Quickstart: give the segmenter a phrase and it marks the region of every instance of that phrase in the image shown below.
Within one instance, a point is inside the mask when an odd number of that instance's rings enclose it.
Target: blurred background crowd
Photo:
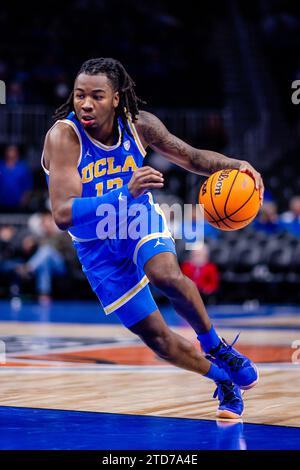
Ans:
[[[300,164],[298,156],[300,149],[300,107],[291,103],[292,82],[300,78],[300,3],[292,0],[254,0],[250,2],[231,0],[192,3],[187,0],[184,8],[172,1],[154,0],[146,2],[111,0],[80,0],[60,2],[54,0],[35,5],[34,10],[28,15],[28,3],[23,6],[10,2],[0,13],[0,79],[5,81],[7,91],[6,104],[0,108],[0,298],[11,298],[16,305],[26,298],[38,298],[41,303],[49,303],[52,298],[94,298],[75,255],[69,235],[58,230],[51,216],[47,187],[40,163],[44,135],[51,124],[51,116],[55,108],[65,101],[72,88],[74,78],[82,62],[92,57],[109,56],[119,59],[135,81],[138,96],[148,103],[143,108],[156,113],[174,133],[196,147],[210,149],[241,159],[247,159],[263,174],[266,190],[264,203],[256,220],[244,230],[233,232],[222,232],[204,224],[205,244],[197,250],[185,251],[185,240],[177,240],[177,252],[183,271],[193,279],[208,303],[252,301],[253,302],[300,302]],[[146,163],[164,172],[166,184],[164,190],[155,195],[159,203],[195,203],[203,179],[170,164],[158,154],[149,151]],[[175,216],[171,227],[174,231],[178,222]]]

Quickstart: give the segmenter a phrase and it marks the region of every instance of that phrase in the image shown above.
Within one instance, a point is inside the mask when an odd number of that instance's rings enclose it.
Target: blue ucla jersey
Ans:
[[[134,170],[142,166],[146,152],[142,145],[135,127],[129,115],[127,120],[130,133],[124,126],[120,117],[118,119],[119,140],[114,146],[107,146],[92,138],[86,131],[76,116],[74,112],[70,112],[66,119],[55,122],[62,122],[71,126],[77,134],[80,145],[80,153],[78,163],[78,169],[82,182],[82,197],[89,197],[100,196],[114,189],[119,188],[128,183],[132,176]],[[96,232],[97,220],[85,225],[70,228],[69,232],[74,240],[79,241],[88,241],[98,239]],[[42,159],[42,164],[47,175],[50,173],[45,169]]]
[[[73,243],[83,270],[92,288],[100,300],[105,314],[116,312],[123,324],[129,327],[157,309],[148,285],[149,281],[144,270],[145,263],[156,254],[164,252],[170,252],[176,255],[175,244],[167,225],[165,217],[158,204],[154,203],[151,192],[148,192],[133,200],[145,207],[139,222],[152,222],[145,225],[144,234],[138,237],[108,237],[104,239],[97,236],[98,221],[96,218],[89,223],[70,228],[69,232],[73,239]],[[82,197],[90,197],[101,196],[128,183],[134,171],[143,165],[143,159],[146,153],[142,145],[134,125],[128,115],[128,124],[129,132],[118,118],[119,140],[114,146],[106,146],[92,138],[85,130],[72,111],[66,119],[56,122],[63,122],[71,126],[77,135],[80,143],[80,153],[78,160],[78,170],[82,183]],[[130,222],[136,222],[135,215],[129,215],[126,224],[133,228],[133,234],[136,226]],[[42,157],[42,165],[47,175],[47,181],[50,173],[44,166]]]

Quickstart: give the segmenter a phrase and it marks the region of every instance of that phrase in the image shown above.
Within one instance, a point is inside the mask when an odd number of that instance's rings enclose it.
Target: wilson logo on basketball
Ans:
[[[202,186],[201,191],[203,197],[206,193],[207,189],[207,182],[205,181]]]
[[[222,187],[224,179],[228,178],[229,174],[231,170],[224,170],[219,176],[215,186],[214,195],[217,196],[221,194]]]
[[[259,191],[255,187],[255,181],[251,176],[245,173],[241,173],[238,169],[223,169],[212,174],[203,184],[205,184],[204,194],[200,188],[198,200],[204,207],[204,217],[206,221],[216,228],[227,231],[240,229],[248,225],[256,216],[260,207],[260,202]]]

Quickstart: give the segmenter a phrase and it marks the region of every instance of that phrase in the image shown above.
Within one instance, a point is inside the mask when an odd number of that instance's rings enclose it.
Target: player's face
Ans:
[[[104,125],[113,121],[115,110],[119,102],[119,94],[113,90],[111,83],[105,74],[89,75],[82,73],[76,79],[74,86],[74,107],[77,117],[85,128],[94,130]]]

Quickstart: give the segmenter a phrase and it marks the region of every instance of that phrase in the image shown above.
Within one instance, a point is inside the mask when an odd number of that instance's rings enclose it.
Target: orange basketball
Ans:
[[[211,225],[222,230],[229,231],[241,229],[249,224],[256,216],[259,210],[260,206],[259,190],[255,189],[255,183],[253,178],[246,173],[242,173],[235,169],[230,170],[225,169],[214,173],[204,182],[199,191],[199,204],[203,204],[204,208],[204,217]]]

